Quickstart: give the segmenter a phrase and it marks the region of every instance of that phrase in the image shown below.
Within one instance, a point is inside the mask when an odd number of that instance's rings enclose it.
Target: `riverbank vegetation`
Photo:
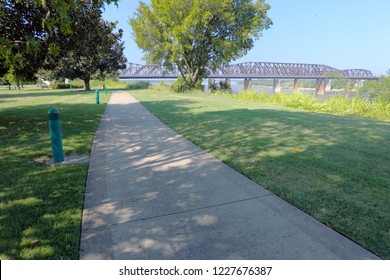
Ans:
[[[362,87],[356,89],[357,92],[351,96],[344,94],[325,96],[318,96],[302,93],[279,93],[275,94],[261,93],[250,91],[245,91],[236,95],[232,95],[232,99],[247,101],[278,104],[293,108],[297,108],[310,111],[329,113],[343,115],[352,115],[373,118],[381,120],[390,120],[390,76],[384,76],[378,81],[366,81]]]
[[[343,115],[352,115],[373,118],[381,120],[390,120],[390,102],[383,98],[376,98],[372,99],[368,98],[363,98],[359,95],[355,95],[351,97],[347,97],[346,95],[337,95],[322,100],[321,98],[309,94],[299,93],[295,94],[285,93],[270,94],[266,93],[259,93],[251,91],[246,91],[230,97],[237,100],[265,103],[278,104],[293,108],[297,108],[310,111],[329,113]]]

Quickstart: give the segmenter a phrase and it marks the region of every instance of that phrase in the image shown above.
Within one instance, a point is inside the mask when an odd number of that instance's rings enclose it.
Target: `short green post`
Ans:
[[[106,96],[107,92],[107,89],[105,85],[103,86],[104,88],[104,93]]]
[[[100,104],[99,94],[99,90],[96,90],[96,104]]]
[[[59,115],[59,111],[55,108],[51,108],[48,112],[49,126],[51,143],[52,147],[53,162],[58,163],[64,161],[63,149],[62,144],[62,138],[60,122]]]

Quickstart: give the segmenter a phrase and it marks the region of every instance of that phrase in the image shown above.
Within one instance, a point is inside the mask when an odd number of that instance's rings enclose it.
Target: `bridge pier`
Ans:
[[[244,91],[248,91],[252,90],[252,80],[249,78],[245,78],[244,83]]]
[[[231,88],[230,87],[231,85],[231,80],[232,79],[226,78],[225,82],[227,87]]]
[[[299,91],[299,79],[294,79],[293,90],[294,93],[298,93]]]
[[[281,92],[282,87],[281,86],[281,80],[279,79],[274,79],[273,88],[273,93],[277,93]]]
[[[359,88],[363,86],[364,84],[364,80],[355,80],[353,84],[353,87],[359,87]]]
[[[215,79],[209,78],[208,81],[208,91],[209,91],[214,87],[215,83]]]
[[[324,95],[325,93],[325,88],[324,83],[325,85],[324,79],[317,79],[315,94],[318,95]]]
[[[324,82],[325,92],[327,92],[331,91],[332,87],[332,81],[328,79],[327,78]]]

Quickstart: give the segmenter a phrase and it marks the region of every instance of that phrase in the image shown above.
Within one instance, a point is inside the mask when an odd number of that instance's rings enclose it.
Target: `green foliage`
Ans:
[[[176,82],[172,83],[171,86],[171,90],[174,92],[178,93],[182,93],[194,90],[204,91],[204,86],[200,83],[203,81],[199,80],[192,86],[189,84],[183,76],[179,76]]]
[[[47,35],[47,31],[42,25],[42,18],[49,11],[41,6],[32,5],[28,7],[24,1],[15,1],[17,0],[5,1],[1,0],[0,33],[0,77],[4,77],[11,82],[18,85],[24,81],[35,80],[34,76],[36,72],[43,63],[48,53],[48,39],[44,39]]]
[[[155,90],[158,91],[166,91],[170,89],[170,85],[166,82],[164,81],[162,81],[149,87],[149,89]]]
[[[246,91],[233,96],[234,99],[248,101],[253,101],[266,103],[281,104],[289,107],[302,109],[312,111],[331,113],[345,115],[355,115],[379,119],[386,120],[390,120],[390,102],[380,98],[372,99],[374,100],[365,99],[359,96],[353,96],[350,98],[344,95],[337,95],[321,102],[317,97],[301,93],[296,94],[280,93],[274,94],[262,93],[258,93],[250,91]]]
[[[82,7],[86,5],[94,6],[98,9],[103,8],[105,3],[109,4],[119,2],[116,0],[93,0],[89,1],[69,0],[54,0],[50,1],[36,0],[27,1],[23,0],[0,0],[0,78],[8,74],[8,78],[12,78],[18,85],[22,81],[35,80],[34,76],[38,70],[47,62],[53,63],[58,57],[66,45],[61,45],[57,40],[59,35],[64,35],[68,36],[73,32],[70,24],[72,19],[71,13],[82,11]]]
[[[97,77],[102,80],[109,74],[116,72],[120,69],[125,67],[126,59],[123,54],[124,46],[120,41],[121,40],[123,31],[114,32],[117,23],[102,20],[102,12],[96,7],[87,5],[83,7],[83,12],[77,11],[71,12],[71,19],[72,36],[64,35],[58,40],[62,46],[68,46],[62,49],[63,53],[61,59],[56,63],[53,71],[55,79],[62,78],[74,79],[79,78],[83,80],[85,85],[85,90],[90,90],[90,81],[92,77]]]
[[[221,95],[224,94],[232,94],[232,91],[230,85],[225,81],[219,81],[217,84],[214,79],[210,84],[209,82],[209,91],[213,94]]]
[[[123,84],[125,84],[125,88],[129,90],[133,90],[148,89],[150,86],[151,85],[150,82],[146,81],[139,81],[137,82],[127,83],[127,82]]]
[[[85,155],[89,154],[96,129],[110,95],[101,95],[101,104],[96,106],[94,92],[87,93],[75,91],[70,94],[68,90],[64,91],[38,90],[29,91],[21,90],[14,94],[0,90],[0,167],[1,171],[0,190],[0,217],[1,221],[0,240],[0,259],[78,259],[81,221],[84,190],[88,165],[63,166],[51,167],[42,163],[52,158],[47,116],[48,109],[52,107],[58,108],[60,113],[64,152],[66,156],[74,154]]]
[[[52,89],[70,89],[70,85],[71,85],[73,89],[77,89],[84,88],[84,85],[79,83],[66,84],[64,83],[52,83],[48,86]]]
[[[146,81],[126,82],[124,82],[117,80],[108,79],[108,80],[101,81],[97,80],[93,80],[91,81],[91,85],[95,88],[102,88],[104,84],[108,89],[126,89],[131,90],[148,89],[150,85],[150,82]]]
[[[370,98],[382,99],[382,100],[390,102],[390,71],[389,71],[387,76],[381,77],[379,81],[366,81],[363,85],[359,90],[359,92],[363,94],[367,94]]]
[[[176,82],[172,83],[171,86],[171,90],[174,92],[178,93],[182,93],[191,89],[191,87],[185,82],[185,78],[182,77],[184,76],[179,76]]]
[[[148,63],[163,65],[169,68],[177,67],[183,77],[183,82],[178,82],[173,86],[175,91],[184,91],[190,88],[199,88],[198,81],[207,76],[209,70],[213,70],[217,67],[245,55],[253,46],[255,39],[260,37],[262,30],[267,29],[272,23],[267,14],[269,7],[263,0],[252,1],[248,0],[191,0],[187,1],[165,0],[152,0],[150,6],[141,1],[135,14],[130,20],[130,24],[133,30],[133,35],[139,48],[145,52],[145,58]]]

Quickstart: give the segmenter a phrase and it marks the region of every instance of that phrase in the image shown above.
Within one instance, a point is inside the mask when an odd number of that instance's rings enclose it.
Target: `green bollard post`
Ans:
[[[53,162],[57,163],[60,162],[64,161],[63,149],[62,144],[62,138],[60,122],[59,115],[59,111],[55,108],[51,108],[48,112],[49,126],[51,143],[52,147]]]
[[[99,104],[100,102],[99,96],[99,92],[100,91],[96,90],[96,104]]]
[[[105,96],[107,93],[107,89],[105,85],[104,86],[104,90]]]

